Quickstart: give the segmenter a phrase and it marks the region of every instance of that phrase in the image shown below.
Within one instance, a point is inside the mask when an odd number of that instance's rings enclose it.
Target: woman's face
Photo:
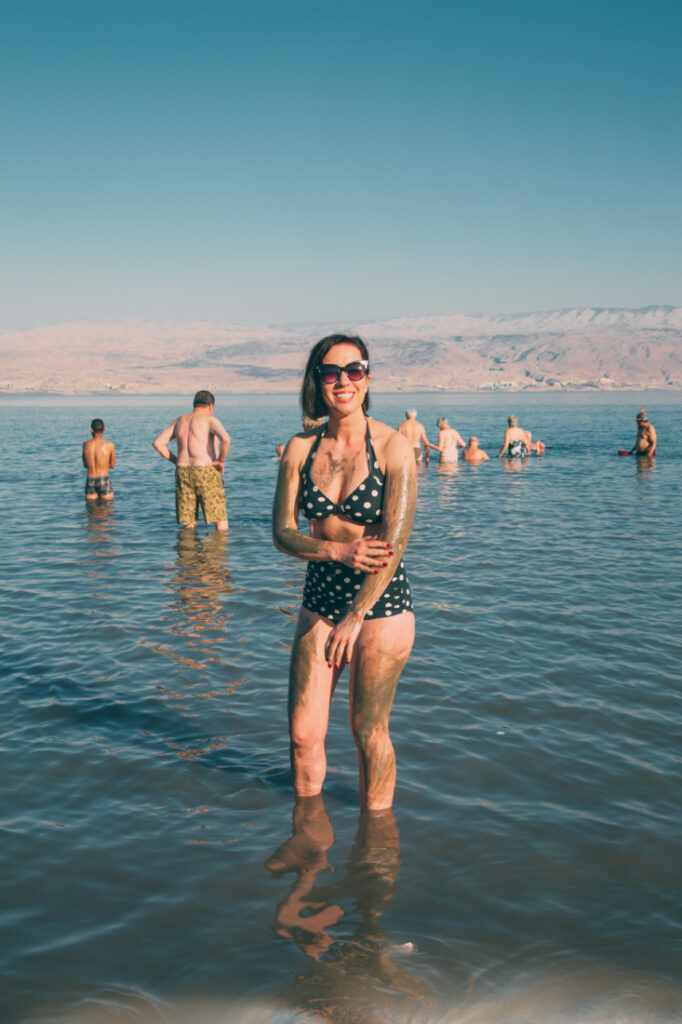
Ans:
[[[343,371],[337,380],[331,383],[326,383],[321,379],[319,384],[323,401],[329,410],[347,414],[355,411],[361,407],[369,387],[369,373],[359,381],[351,381]],[[344,367],[363,358],[361,351],[353,343],[341,343],[331,347],[322,360],[322,364],[334,364],[340,367]]]

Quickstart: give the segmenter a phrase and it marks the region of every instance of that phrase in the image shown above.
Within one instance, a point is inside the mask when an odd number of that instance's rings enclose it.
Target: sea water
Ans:
[[[295,397],[219,397],[216,411],[233,437],[225,473],[230,533],[179,531],[174,521],[172,467],[151,449],[152,438],[190,403],[187,398],[2,401],[2,578],[0,1020],[5,1024],[383,1022],[482,1024],[682,1021],[680,886],[680,579],[679,486],[682,469],[682,395],[595,394],[374,396],[372,414],[395,425],[414,404],[433,442],[440,413],[466,438],[475,433],[492,458],[482,466],[420,466],[417,516],[406,558],[416,609],[416,643],[399,685],[390,727],[399,763],[394,815],[361,814],[344,680],[334,700],[328,743],[329,773],[322,800],[301,812],[291,798],[286,717],[288,660],[305,566],[273,549],[269,514],[277,469],[274,451],[301,423]],[[93,416],[102,416],[117,450],[114,503],[85,505],[80,449]],[[547,444],[546,455],[515,462],[496,459],[509,412]],[[634,442],[637,405],[645,399],[660,440],[656,460],[617,457]]]

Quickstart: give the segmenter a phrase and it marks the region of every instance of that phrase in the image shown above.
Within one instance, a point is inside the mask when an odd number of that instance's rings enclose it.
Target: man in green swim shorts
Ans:
[[[153,441],[153,446],[163,457],[176,465],[175,485],[177,523],[187,529],[197,528],[199,506],[203,511],[207,524],[214,524],[217,531],[228,531],[228,522],[224,487],[222,477],[225,459],[230,447],[230,436],[214,414],[215,398],[210,392],[203,390],[194,395],[193,412],[180,416]],[[178,454],[171,453],[167,445],[175,439]],[[218,439],[220,443],[218,452],[215,445]]]

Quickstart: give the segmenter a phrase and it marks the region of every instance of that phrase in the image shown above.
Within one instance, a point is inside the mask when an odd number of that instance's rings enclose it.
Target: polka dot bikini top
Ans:
[[[357,522],[368,524],[376,523],[382,519],[382,508],[385,477],[380,468],[372,445],[369,424],[367,424],[366,439],[366,450],[369,472],[364,481],[340,503],[336,504],[330,501],[327,497],[310,479],[310,472],[320,441],[325,434],[326,428],[322,429],[312,447],[301,472],[302,485],[299,503],[300,510],[308,520],[326,518],[332,515],[340,515]]]

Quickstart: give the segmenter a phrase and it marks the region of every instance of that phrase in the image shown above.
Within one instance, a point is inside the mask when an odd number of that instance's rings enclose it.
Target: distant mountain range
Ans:
[[[0,330],[0,394],[82,394],[99,393],[154,394],[186,393],[207,387],[217,393],[276,393],[296,391],[311,343],[326,334],[338,331],[359,333],[371,347],[373,386],[380,391],[435,391],[668,388],[682,388],[682,307],[654,306],[640,309],[577,309],[494,316],[439,315],[395,318],[381,321],[273,326],[136,320],[112,321],[78,321],[27,330]]]

